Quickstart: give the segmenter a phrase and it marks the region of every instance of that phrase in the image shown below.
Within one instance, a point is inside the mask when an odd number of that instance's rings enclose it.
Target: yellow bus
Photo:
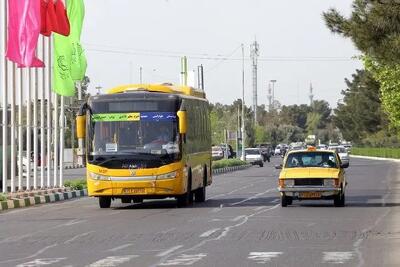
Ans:
[[[211,158],[211,129],[209,115],[209,105],[204,92],[187,86],[174,86],[170,84],[141,84],[121,86],[111,89],[108,94],[91,96],[86,103],[82,105],[77,117],[77,138],[85,141],[88,192],[89,196],[98,197],[100,208],[110,208],[112,200],[121,199],[122,203],[139,203],[146,199],[176,198],[178,207],[187,206],[193,202],[193,197],[196,202],[204,202],[206,198],[206,187],[212,183]]]

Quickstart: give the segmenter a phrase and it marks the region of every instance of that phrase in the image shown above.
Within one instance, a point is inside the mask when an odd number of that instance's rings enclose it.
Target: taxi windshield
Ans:
[[[295,152],[297,153],[292,153],[288,155],[286,162],[285,168],[305,168],[309,167],[330,168],[337,168],[338,164],[334,153],[322,152]]]

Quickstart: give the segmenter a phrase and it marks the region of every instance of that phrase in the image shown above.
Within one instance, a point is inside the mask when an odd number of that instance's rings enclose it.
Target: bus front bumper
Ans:
[[[110,196],[114,197],[131,196],[140,196],[144,197],[149,196],[158,196],[163,197],[183,194],[184,192],[182,184],[182,179],[177,177],[176,178],[159,180],[155,179],[155,177],[109,177],[109,180],[96,180],[89,178],[87,179],[88,183],[88,196]]]

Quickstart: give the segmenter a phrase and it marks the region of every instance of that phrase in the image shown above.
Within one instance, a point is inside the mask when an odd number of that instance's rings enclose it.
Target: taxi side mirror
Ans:
[[[341,166],[339,167],[344,168],[348,168],[349,167],[349,163],[345,163],[347,164],[341,164]]]
[[[185,110],[181,110],[177,112],[177,115],[179,119],[179,133],[182,134],[186,134],[187,132],[187,112]]]

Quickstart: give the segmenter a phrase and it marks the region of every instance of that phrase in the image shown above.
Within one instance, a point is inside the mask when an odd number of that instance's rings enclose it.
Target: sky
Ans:
[[[350,78],[357,68],[361,68],[361,62],[351,58],[360,54],[349,40],[333,34],[327,29],[322,18],[322,13],[333,6],[345,14],[349,14],[352,0],[172,0],[87,0],[85,22],[82,35],[82,41],[88,60],[87,75],[91,78],[90,92],[97,92],[96,87],[102,87],[102,92],[117,85],[140,82],[140,68],[142,68],[142,79],[144,83],[161,83],[166,82],[179,83],[180,56],[188,56],[189,69],[196,69],[201,63],[204,67],[205,88],[209,102],[230,104],[242,95],[242,57],[241,46],[243,42],[245,49],[245,104],[252,105],[252,94],[250,44],[257,40],[260,52],[258,67],[258,105],[267,104],[267,88],[270,80],[277,80],[275,87],[275,99],[285,105],[309,103],[309,87],[312,82],[316,99],[327,100],[333,108],[341,97],[340,93],[345,87],[344,78]]]

